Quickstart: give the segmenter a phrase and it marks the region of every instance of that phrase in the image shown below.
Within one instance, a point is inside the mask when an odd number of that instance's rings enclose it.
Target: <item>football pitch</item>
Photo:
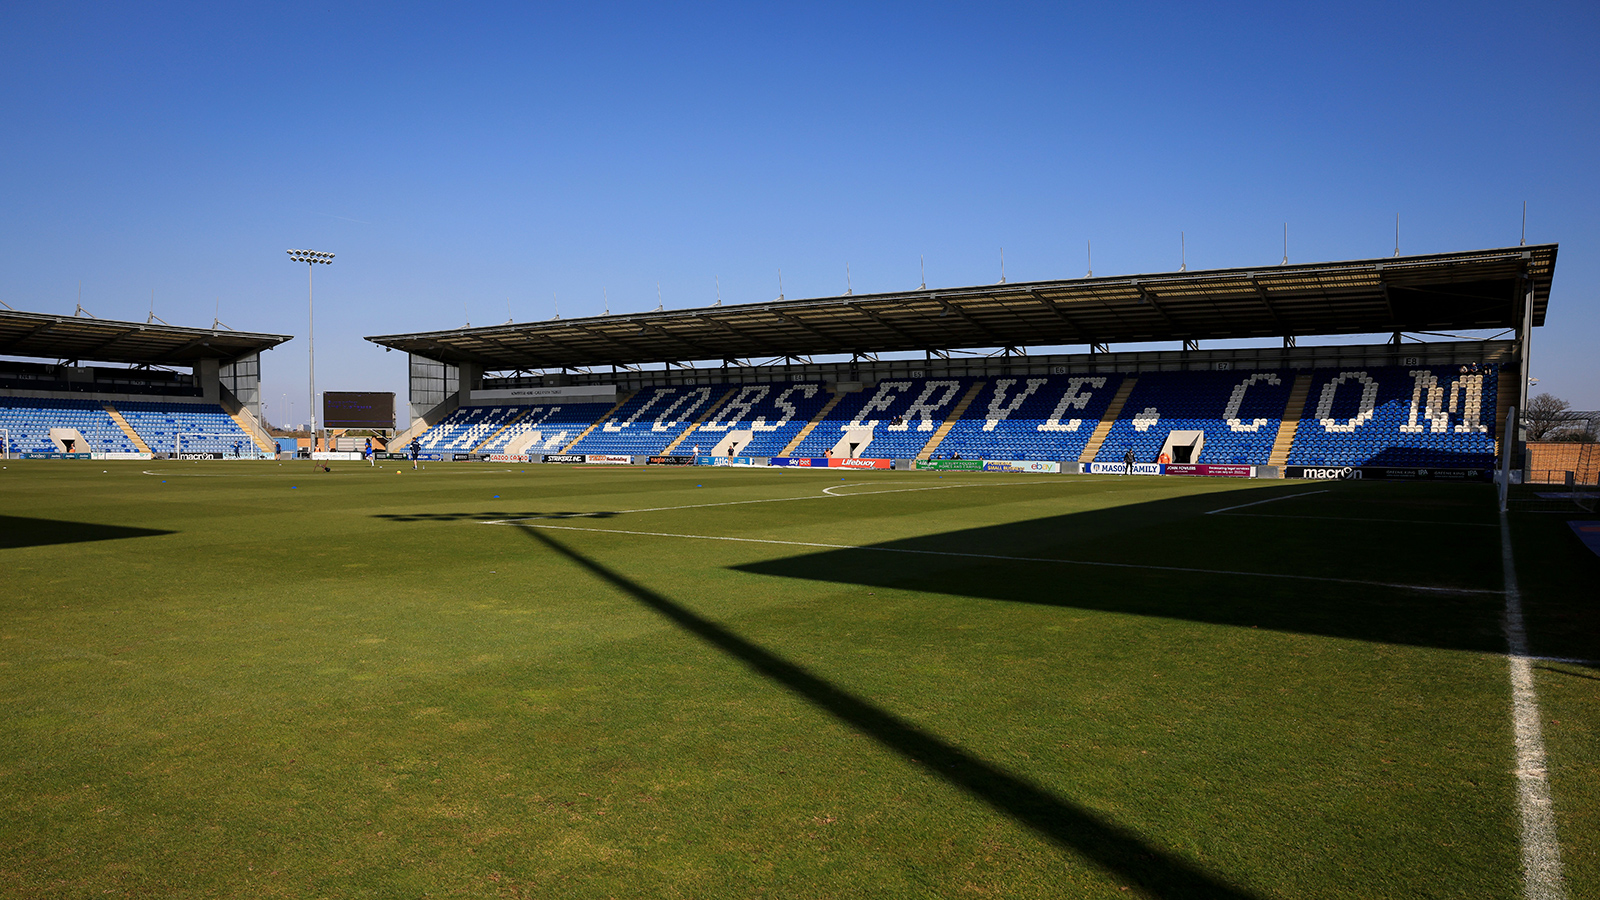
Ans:
[[[8,461],[0,484],[0,897],[1239,897],[1525,897],[1524,858],[1500,520],[1490,485],[1276,482],[1140,477],[481,464],[358,464]],[[1577,544],[1559,513],[1519,487],[1509,522],[1567,896],[1595,896],[1600,879],[1599,561]]]

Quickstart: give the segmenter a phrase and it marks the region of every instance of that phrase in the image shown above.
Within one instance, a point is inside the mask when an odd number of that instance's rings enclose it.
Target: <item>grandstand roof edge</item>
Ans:
[[[198,328],[122,321],[71,315],[0,309],[0,356],[144,364],[185,364],[204,359],[231,359],[268,349],[293,339],[292,335],[236,331],[225,328]]]
[[[448,362],[476,362],[491,368],[540,368],[708,359],[910,350],[1362,333],[1425,329],[1516,327],[1522,276],[1534,279],[1534,323],[1542,326],[1559,245],[1554,243],[1470,251],[1354,260],[1020,282],[767,301],[366,337],[372,343]]]

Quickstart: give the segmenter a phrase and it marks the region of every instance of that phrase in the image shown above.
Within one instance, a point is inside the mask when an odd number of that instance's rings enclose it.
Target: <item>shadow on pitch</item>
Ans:
[[[1249,512],[1324,516],[1375,516],[1369,502],[1385,496],[1395,498],[1393,518],[1429,519],[1438,503],[1459,501],[1463,485],[1447,492],[1418,485],[1345,485],[1315,496],[1310,493],[1222,516],[1204,512],[1284,495],[1282,487],[1190,495],[878,543],[863,549],[828,550],[733,566],[735,570],[759,575],[1092,610],[1386,643],[1504,654],[1502,575],[1494,530],[1382,521],[1250,516]],[[1334,581],[1330,579],[1485,590],[1492,593],[1440,593]],[[1087,564],[1009,561],[938,555],[951,552],[1080,561]],[[1256,577],[1248,573],[1305,576],[1310,578]],[[1553,655],[1580,655],[1552,648],[1539,651]]]
[[[0,515],[0,549],[12,549],[25,547],[76,543],[167,535],[174,531],[46,519]]]
[[[1164,898],[1192,897],[1247,898],[1252,896],[1180,858],[1150,845],[1136,834],[962,750],[880,708],[561,543],[538,529],[524,528],[524,533],[662,616],[711,647],[743,663],[747,668],[869,737],[916,766],[958,788],[1058,845],[1087,859],[1151,895]]]
[[[615,517],[617,513],[609,511],[587,512],[484,511],[480,512],[376,514],[374,518],[397,522],[438,522],[548,520],[571,519],[605,519]]]

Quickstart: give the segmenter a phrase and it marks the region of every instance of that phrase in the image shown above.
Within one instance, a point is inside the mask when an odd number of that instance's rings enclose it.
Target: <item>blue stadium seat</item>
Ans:
[[[1289,457],[1288,464],[1321,466],[1382,465],[1401,467],[1486,468],[1494,465],[1498,366],[1464,370],[1458,366],[1375,367],[1316,370]]]
[[[646,388],[627,401],[621,408],[574,447],[572,452],[590,454],[657,455],[707,410],[707,406],[721,398],[729,389],[729,385],[702,385]]]
[[[1081,454],[1124,377],[1117,374],[1059,376],[1002,376],[990,378],[960,419],[933,452],[935,457],[959,456],[970,459],[1040,460],[1045,461],[1076,460]]]
[[[781,382],[779,383],[741,385],[713,417],[700,425],[679,445],[678,450],[689,453],[696,444],[707,454],[733,432],[751,431],[750,439],[737,447],[737,456],[768,457],[779,455],[796,434],[818,413],[833,395],[827,392],[822,382]]]
[[[976,379],[967,377],[913,379],[885,378],[872,387],[845,396],[823,421],[807,435],[792,455],[819,457],[834,447],[848,432],[867,433],[866,445],[857,448],[856,455],[873,458],[912,458],[921,451]]]
[[[1100,462],[1121,462],[1130,448],[1138,462],[1156,462],[1172,431],[1201,431],[1205,437],[1199,453],[1191,462],[1206,464],[1267,464],[1295,378],[1293,371],[1229,371],[1138,372],[1135,385],[1094,459]]]

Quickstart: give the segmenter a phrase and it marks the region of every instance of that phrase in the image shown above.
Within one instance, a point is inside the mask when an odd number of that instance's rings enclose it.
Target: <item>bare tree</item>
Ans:
[[[1533,441],[1555,439],[1556,433],[1564,429],[1568,424],[1564,415],[1571,404],[1548,393],[1542,393],[1530,399],[1523,417],[1526,425],[1527,439]]]

